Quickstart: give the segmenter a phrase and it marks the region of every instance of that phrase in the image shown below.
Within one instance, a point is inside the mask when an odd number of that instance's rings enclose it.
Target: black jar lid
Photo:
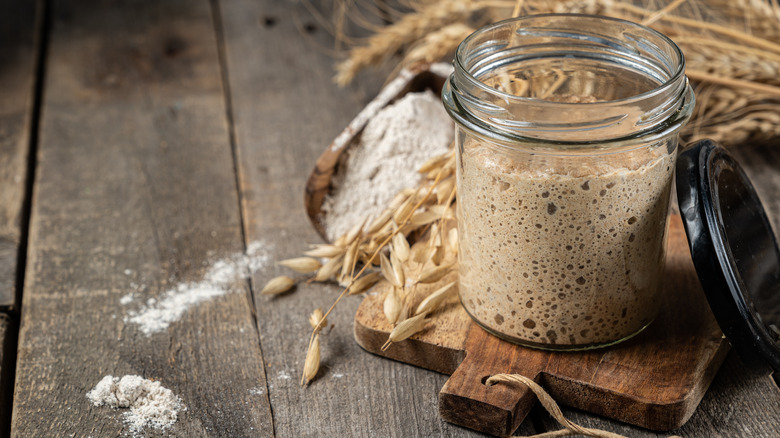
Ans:
[[[764,210],[751,183],[735,159],[723,148],[708,140],[703,140],[682,152],[676,166],[676,177],[678,200],[695,267],[711,308],[721,328],[744,363],[754,370],[766,370],[768,366],[776,371],[780,370],[780,256],[776,240]]]

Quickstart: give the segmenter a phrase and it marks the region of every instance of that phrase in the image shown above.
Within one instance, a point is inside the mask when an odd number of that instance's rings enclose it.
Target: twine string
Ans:
[[[574,435],[582,435],[599,438],[629,438],[622,435],[604,430],[587,428],[572,422],[566,418],[553,398],[539,385],[531,379],[519,374],[497,374],[487,379],[486,384],[492,386],[498,383],[520,384],[526,386],[535,394],[542,405],[549,414],[565,428],[563,429],[529,436],[526,438],[549,438]],[[669,438],[680,438],[675,436]]]

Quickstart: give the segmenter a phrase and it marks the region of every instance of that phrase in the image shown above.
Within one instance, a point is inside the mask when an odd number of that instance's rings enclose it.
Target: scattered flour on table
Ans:
[[[148,380],[136,375],[127,375],[120,378],[109,375],[103,378],[93,389],[86,394],[91,403],[96,406],[107,406],[113,409],[124,408],[130,408],[124,415],[124,420],[133,434],[137,434],[147,427],[159,429],[166,429],[177,421],[179,412],[186,409],[181,399],[170,390],[164,387],[158,382]]]
[[[132,293],[128,293],[120,298],[120,304],[125,305],[127,305],[131,303],[134,299],[134,297]]]
[[[131,310],[125,318],[125,322],[136,324],[141,332],[148,335],[164,331],[192,307],[235,290],[236,281],[247,278],[265,266],[269,261],[268,247],[261,242],[253,242],[248,246],[246,254],[238,254],[213,262],[200,282],[182,283],[167,291],[158,299],[151,298],[137,310]],[[127,305],[135,301],[131,293],[120,298],[120,304]]]
[[[324,223],[329,240],[334,240],[368,217],[376,217],[388,206],[395,194],[407,187],[414,187],[419,183],[421,176],[416,170],[431,157],[443,154],[447,151],[454,137],[454,126],[438,97],[429,90],[424,92],[408,93],[403,98],[379,111],[365,126],[358,144],[352,147],[341,171],[334,176],[332,193],[325,199],[322,207],[325,214]]]

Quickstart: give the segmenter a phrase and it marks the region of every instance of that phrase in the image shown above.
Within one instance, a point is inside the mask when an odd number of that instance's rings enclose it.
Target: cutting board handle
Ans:
[[[467,335],[465,346],[466,357],[441,390],[439,396],[439,414],[447,421],[497,436],[509,436],[514,432],[529,412],[536,401],[536,397],[530,389],[516,385],[500,384],[488,386],[484,383],[490,376],[503,373],[520,374],[538,381],[549,359],[550,354],[543,351],[519,348],[488,333],[473,323]],[[522,349],[522,356],[518,354]]]

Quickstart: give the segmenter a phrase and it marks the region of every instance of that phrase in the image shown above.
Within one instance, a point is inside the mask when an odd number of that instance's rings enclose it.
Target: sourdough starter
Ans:
[[[575,349],[609,344],[633,335],[648,325],[657,315],[665,255],[665,236],[674,154],[668,154],[663,146],[634,158],[618,154],[610,158],[578,158],[561,168],[553,164],[555,159],[528,155],[515,159],[473,139],[467,139],[459,156],[458,206],[460,241],[459,267],[461,300],[468,313],[486,329],[516,342],[550,348]]]

